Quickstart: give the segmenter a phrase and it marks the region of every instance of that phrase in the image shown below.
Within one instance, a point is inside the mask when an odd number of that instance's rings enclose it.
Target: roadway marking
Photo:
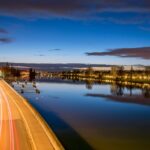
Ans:
[[[0,106],[1,110],[0,114],[1,112],[0,117],[1,115],[0,122],[0,137],[1,139],[2,130],[2,126],[3,120],[2,122],[3,118],[3,113],[2,100],[2,96],[0,92],[0,105],[1,107]]]
[[[3,110],[3,106],[2,102],[3,104],[2,99],[2,90],[0,86],[0,92],[1,90],[0,95],[0,117],[1,115],[0,122],[0,138],[1,140],[2,133],[3,119],[3,113],[4,115]],[[12,137],[14,141],[15,139],[16,145],[16,150],[20,150],[19,146],[18,137],[15,125],[14,124],[12,120],[12,128],[13,132]],[[15,147],[14,142],[15,141],[12,142],[13,146],[12,146],[14,150],[14,145]],[[14,134],[15,133],[17,134]]]
[[[0,86],[0,90],[6,103],[8,112],[9,120],[9,127],[10,133],[9,131],[10,135],[10,150],[14,150],[14,133],[13,126],[12,117],[12,113],[9,105],[8,100],[6,96],[1,87]]]
[[[31,140],[33,145],[33,149],[36,150],[37,150],[37,148],[33,138],[28,124],[22,111],[18,105],[10,95],[8,93],[8,98],[9,96],[11,100],[12,98],[12,101],[15,105],[20,113],[20,114],[22,117],[24,122],[29,136]],[[6,89],[4,86],[2,87],[5,89]]]
[[[57,147],[54,147],[52,143],[55,143],[53,142],[57,143],[56,142],[51,140],[54,138],[50,137],[49,133],[46,129],[46,128],[41,121],[37,116],[33,110],[32,108],[31,110],[31,108],[24,98],[19,94],[10,86],[9,86],[7,82],[3,81],[7,86],[8,87],[11,89],[13,90],[11,91],[14,91],[16,95],[18,95],[23,101],[23,102],[29,109],[32,113],[36,119],[40,124],[45,133],[49,140],[54,150],[57,150]]]
[[[26,105],[30,110],[37,120],[39,122],[45,133],[46,134],[53,148],[55,150],[55,147],[52,144],[54,141],[51,140],[52,138],[49,136],[49,132],[46,130],[45,126],[43,124],[40,119],[37,116],[33,110],[33,109],[31,109],[31,107],[27,103],[25,103]],[[25,101],[26,102],[26,101]]]

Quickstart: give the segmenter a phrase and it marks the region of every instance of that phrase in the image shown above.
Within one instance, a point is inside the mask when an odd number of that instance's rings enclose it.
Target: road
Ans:
[[[47,125],[43,119],[29,103],[11,87],[3,80],[0,80],[0,150],[62,150],[64,149],[51,129]]]

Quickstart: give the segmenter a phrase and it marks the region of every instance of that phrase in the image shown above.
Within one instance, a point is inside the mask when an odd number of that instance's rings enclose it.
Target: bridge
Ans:
[[[36,110],[30,105],[26,99],[25,99],[19,94],[10,86],[5,81],[1,79],[0,82],[0,150],[64,150],[63,146],[61,144],[50,127],[48,126],[44,120]]]

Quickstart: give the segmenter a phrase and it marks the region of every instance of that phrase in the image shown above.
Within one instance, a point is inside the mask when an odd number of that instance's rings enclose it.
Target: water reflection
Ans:
[[[143,90],[142,88],[142,93],[144,97],[149,98],[150,98],[150,89],[146,88],[144,88]]]
[[[138,90],[138,93],[135,93],[142,96],[146,98],[150,98],[150,87],[143,87],[142,89],[142,83],[141,86],[137,86],[133,84],[129,85],[125,85],[115,82],[112,83],[108,85],[110,85],[110,91],[111,95],[118,96],[122,96],[126,95],[130,96],[134,96],[136,94],[132,91]],[[88,89],[92,90],[92,89],[94,85],[95,84],[99,84],[99,85],[103,84],[101,85],[105,84],[105,82],[97,83],[96,83],[92,81],[87,81],[89,80],[85,81],[86,87]]]
[[[86,89],[91,90],[93,89],[94,85],[98,85],[100,86],[105,85],[109,85],[110,87],[110,93],[111,95],[120,96],[128,95],[129,96],[140,95],[146,98],[150,98],[150,84],[131,83],[125,82],[108,82],[107,80],[101,81],[88,80],[82,81],[84,80],[79,80],[79,78],[73,78],[73,79],[68,77],[67,79],[65,78],[46,79],[44,80],[38,80],[39,82],[43,81],[41,82],[59,83],[73,84],[78,85],[82,84],[85,85]]]
[[[110,94],[96,93],[89,93],[85,94],[85,96],[92,97],[106,98],[110,100],[119,102],[128,103],[133,103],[143,105],[150,105],[150,89],[148,88],[139,88],[138,86],[138,88],[131,85],[129,86],[125,86],[121,84],[116,83],[112,83],[111,85],[110,83]]]
[[[140,150],[144,149],[145,150],[150,149],[150,109],[149,88],[144,86],[131,84],[127,85],[118,83],[112,83],[110,84],[102,82],[98,82],[96,83],[92,81],[87,82],[74,80],[75,81],[63,79],[65,80],[51,80],[37,83],[41,92],[38,96],[34,93],[24,93],[24,95],[29,101],[40,113],[54,131],[66,149],[71,150],[87,150],[91,149],[100,150]]]
[[[124,95],[124,87],[122,87],[122,86],[118,84],[118,85],[114,83],[111,85],[110,91],[112,95],[116,95],[120,96]]]
[[[86,83],[86,88],[90,90],[91,89],[93,88],[94,82],[89,80],[88,80],[84,83]]]

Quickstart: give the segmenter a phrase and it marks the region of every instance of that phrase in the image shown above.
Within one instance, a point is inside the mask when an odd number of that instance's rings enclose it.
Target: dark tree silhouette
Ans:
[[[29,80],[31,81],[35,80],[36,73],[35,70],[34,70],[31,68],[30,67],[29,74]]]

